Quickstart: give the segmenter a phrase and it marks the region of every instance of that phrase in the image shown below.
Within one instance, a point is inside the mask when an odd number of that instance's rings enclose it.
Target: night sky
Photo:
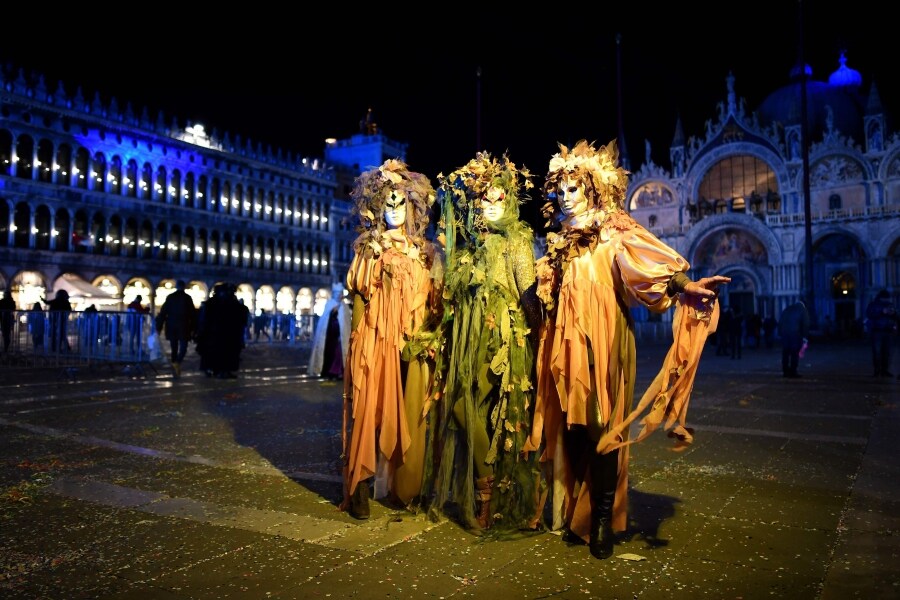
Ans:
[[[565,3],[545,3],[540,10],[429,6],[414,14],[382,3],[357,13],[346,4],[320,7],[323,17],[300,18],[251,4],[236,12],[190,13],[158,3],[144,5],[145,18],[87,14],[72,6],[58,15],[37,13],[32,7],[4,9],[0,61],[44,73],[52,90],[60,79],[71,94],[79,84],[90,99],[97,90],[105,102],[115,95],[122,110],[130,100],[137,112],[146,104],[152,117],[160,110],[183,125],[191,121],[313,158],[323,156],[325,137],[346,138],[359,131],[359,123],[370,107],[383,134],[408,144],[409,167],[433,178],[462,165],[480,148],[497,155],[507,151],[511,160],[532,170],[538,188],[558,142],[572,144],[582,138],[604,144],[617,136],[618,119],[616,34],[621,34],[622,118],[632,168],[643,163],[647,138],[654,161],[666,167],[677,115],[681,116],[686,136],[703,135],[705,120],[716,117],[716,103],[725,99],[727,73],[735,74],[735,91],[753,111],[770,92],[789,82],[789,71],[798,62],[799,3],[789,0],[728,4],[720,2],[647,3],[630,1],[613,10],[600,4],[576,12]],[[840,51],[846,51],[849,66],[861,72],[866,90],[874,79],[887,112],[900,116],[900,97],[889,79],[898,55],[892,21],[871,2],[853,2],[864,14],[823,2],[805,2],[803,9],[804,54],[816,80],[825,80],[837,68]],[[533,192],[533,214],[541,201]]]

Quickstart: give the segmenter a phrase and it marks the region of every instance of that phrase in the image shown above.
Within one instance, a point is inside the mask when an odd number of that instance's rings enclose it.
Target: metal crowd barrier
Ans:
[[[148,337],[153,328],[153,315],[112,311],[93,312],[17,310],[0,315],[0,324],[9,325],[10,329],[7,348],[7,338],[3,339],[4,350],[0,358],[0,365],[7,367],[53,367],[70,368],[92,365],[134,365],[137,370],[150,363],[151,357],[147,344]]]
[[[3,335],[0,345],[0,368],[58,367],[71,376],[81,367],[95,367],[99,366],[122,367],[128,374],[143,374],[148,367],[157,372],[154,362],[167,360],[170,348],[164,334],[158,336],[159,352],[155,355],[147,345],[151,332],[155,332],[155,317],[150,314],[115,311],[70,311],[2,310],[0,314],[0,325]],[[269,315],[266,319],[266,336],[256,337],[252,316],[246,329],[248,341],[297,344],[311,343],[318,317],[314,315]]]

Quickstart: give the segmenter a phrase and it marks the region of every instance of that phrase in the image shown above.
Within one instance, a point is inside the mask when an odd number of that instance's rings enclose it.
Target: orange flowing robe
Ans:
[[[628,446],[645,438],[665,420],[681,446],[691,442],[691,434],[684,426],[690,393],[706,336],[714,330],[719,308],[684,294],[668,295],[667,288],[672,275],[689,270],[688,261],[622,212],[611,216],[600,229],[588,230],[579,241],[563,248],[561,252],[573,254],[564,266],[554,265],[546,255],[537,262],[538,296],[551,306],[542,331],[538,353],[538,383],[535,415],[530,449],[539,449],[542,435],[547,439],[542,461],[552,461],[557,490],[562,489],[561,503],[554,499],[554,528],[563,520],[572,532],[588,540],[591,513],[589,472],[574,473],[562,450],[562,427],[586,426],[601,453],[620,448],[617,486],[613,512],[613,530],[623,531],[627,524]],[[630,308],[636,301],[657,314],[677,305],[673,320],[674,341],[658,374],[637,405],[632,407],[635,375],[635,343]],[[629,427],[637,418],[644,427],[634,439],[629,439]],[[548,236],[548,249],[566,234],[559,237]]]
[[[359,482],[377,474],[379,457],[385,461],[388,488],[404,503],[417,494],[421,485],[424,460],[424,423],[419,414],[425,399],[422,385],[416,385],[416,406],[406,406],[401,369],[401,353],[407,341],[424,321],[432,285],[424,256],[419,248],[410,243],[402,232],[395,229],[382,234],[379,253],[354,256],[347,275],[347,287],[351,294],[358,294],[365,303],[364,314],[351,335],[347,372],[352,384],[352,430],[348,454],[347,491],[351,495]]]

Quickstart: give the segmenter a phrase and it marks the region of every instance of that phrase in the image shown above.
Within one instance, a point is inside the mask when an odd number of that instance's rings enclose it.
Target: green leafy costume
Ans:
[[[533,234],[531,228],[519,219],[519,187],[532,188],[527,169],[518,169],[505,156],[499,161],[483,151],[465,166],[445,177],[439,176],[438,196],[441,212],[439,235],[445,246],[443,349],[439,376],[444,378],[443,396],[438,405],[438,459],[426,463],[436,466],[431,514],[436,518],[449,513],[450,505],[459,512],[453,516],[467,528],[498,534],[539,530],[543,488],[537,452],[524,452],[531,430],[534,401],[534,338],[531,327],[539,322],[540,305],[535,293]],[[501,189],[506,208],[500,219],[489,224],[481,214],[481,200],[491,187]]]

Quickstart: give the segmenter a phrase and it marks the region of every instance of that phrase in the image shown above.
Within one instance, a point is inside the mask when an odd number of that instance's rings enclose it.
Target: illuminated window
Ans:
[[[745,199],[756,193],[762,196],[765,191],[778,189],[777,181],[774,172],[767,163],[753,156],[745,155],[738,155],[725,158],[714,165],[706,173],[699,187],[698,194],[701,198],[720,199],[733,199],[732,210],[742,212],[746,209]],[[722,212],[717,203],[715,212]]]

